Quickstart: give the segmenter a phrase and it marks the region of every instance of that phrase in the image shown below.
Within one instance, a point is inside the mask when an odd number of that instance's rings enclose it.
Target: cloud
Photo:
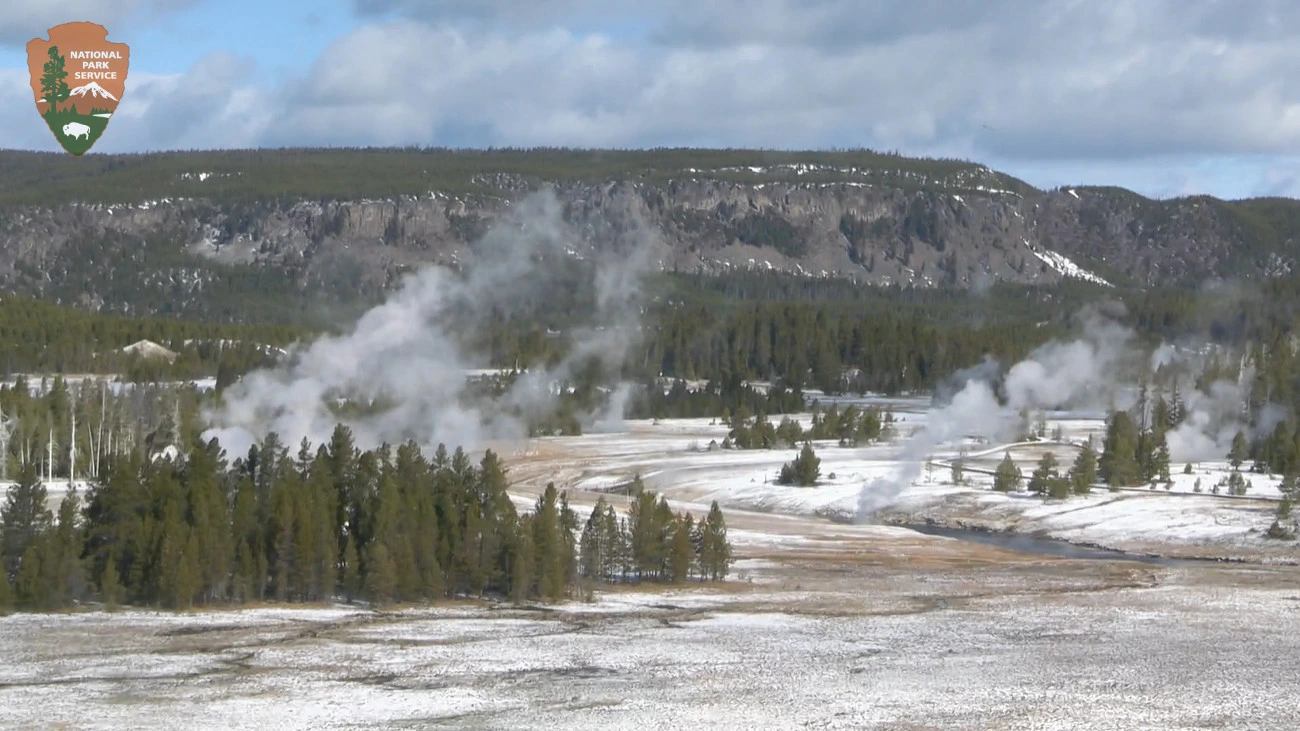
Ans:
[[[120,21],[180,10],[193,5],[196,0],[6,0],[0,16],[0,45],[24,45],[35,37],[45,38],[50,27],[73,21],[87,21],[105,25],[110,31],[109,41],[119,40],[112,34]]]
[[[586,147],[737,146],[780,148],[868,147],[976,159],[1045,185],[1075,182],[1116,182],[1156,196],[1200,192],[1237,195],[1296,191],[1295,162],[1278,162],[1300,146],[1300,42],[1300,4],[1259,0],[1248,14],[1224,0],[1122,0],[952,3],[935,0],[717,0],[713,2],[554,0],[520,3],[503,0],[353,0],[361,25],[336,39],[299,77],[282,86],[254,85],[237,61],[215,54],[176,80],[203,78],[218,121],[206,124],[174,110],[155,122],[138,106],[138,129],[109,131],[105,143],[219,147],[254,145],[565,145]],[[127,88],[150,117],[182,93],[158,80],[153,89]],[[119,0],[121,8],[167,5]]]
[[[201,57],[186,73],[165,75],[136,72],[129,75],[125,92],[104,136],[93,147],[97,154],[181,149],[242,148],[259,146],[266,139],[278,107],[270,90],[260,89],[247,83],[255,67],[252,61],[217,52]],[[46,151],[61,150],[46,125],[36,112],[26,70],[0,69],[0,128],[6,131],[5,147]]]
[[[1286,71],[1300,63],[1300,49],[1277,29],[1300,30],[1295,13],[1284,5],[1276,22],[1223,20],[1223,3],[1046,3],[1027,10],[1022,3],[995,2],[953,7],[947,3],[922,3],[762,0],[754,4],[724,0],[693,9],[677,0],[661,0],[662,14],[648,32],[651,42],[579,34],[556,27],[588,5],[578,2],[546,2],[529,12],[551,11],[557,24],[535,32],[467,29],[453,24],[397,23],[366,27],[340,40],[307,82],[318,89],[346,74],[371,84],[371,95],[398,93],[426,116],[480,117],[504,143],[728,144],[788,147],[856,144],[1005,160],[1129,159],[1146,156],[1268,154],[1295,149],[1300,142],[1300,81]],[[459,3],[378,2],[436,23],[462,16]],[[392,91],[392,68],[408,62],[414,48],[427,49],[427,66],[418,83]],[[475,5],[480,16],[511,17],[513,4]],[[371,65],[330,65],[340,57],[374,59]]]

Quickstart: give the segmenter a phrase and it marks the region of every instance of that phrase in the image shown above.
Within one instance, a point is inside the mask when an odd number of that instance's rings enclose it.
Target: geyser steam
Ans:
[[[1137,387],[1131,377],[1137,372],[1180,363],[1179,350],[1165,343],[1144,358],[1135,344],[1135,333],[1096,310],[1084,310],[1083,336],[1072,341],[1047,343],[1010,368],[1001,384],[1001,399],[995,391],[996,364],[990,360],[961,372],[936,392],[935,407],[928,412],[926,426],[903,445],[896,459],[902,464],[896,474],[866,483],[857,497],[856,519],[863,522],[895,500],[899,493],[919,477],[925,461],[936,446],[969,436],[1008,442],[1024,432],[1025,419],[1036,411],[1070,408],[1098,411],[1132,408]],[[1239,430],[1256,437],[1268,435],[1285,415],[1279,407],[1267,404],[1257,412],[1253,428],[1245,423],[1251,370],[1244,367],[1238,381],[1217,380],[1204,392],[1190,388],[1182,394],[1186,416],[1181,424],[1165,434],[1172,461],[1223,459]],[[1147,418],[1151,417],[1149,398]]]
[[[217,438],[229,456],[239,456],[272,431],[290,445],[304,438],[316,444],[326,441],[337,423],[347,423],[360,447],[411,440],[427,445],[441,442],[470,449],[492,440],[512,440],[528,436],[524,419],[547,410],[554,402],[553,384],[571,377],[575,369],[594,360],[604,369],[617,370],[639,335],[639,283],[648,266],[651,241],[639,229],[604,248],[608,255],[597,264],[594,322],[572,332],[573,348],[559,365],[522,374],[495,406],[512,407],[519,415],[468,404],[466,370],[477,365],[451,330],[452,316],[483,323],[495,311],[508,310],[529,296],[545,296],[558,286],[554,276],[570,263],[568,256],[580,239],[563,221],[560,202],[548,190],[525,198],[475,246],[476,259],[463,278],[434,265],[410,275],[387,301],[365,313],[347,335],[321,337],[300,350],[282,367],[250,373],[226,391],[218,408],[204,415],[211,427],[202,438]],[[348,419],[334,414],[330,405],[344,399],[392,404],[380,413]],[[621,418],[621,413],[603,415],[606,420]]]
[[[1002,385],[1003,399],[997,398],[992,381],[995,371],[991,360],[958,374],[957,390],[945,404],[929,411],[925,427],[905,442],[896,458],[901,464],[896,474],[879,478],[864,485],[857,499],[856,518],[861,523],[894,501],[900,492],[920,476],[926,459],[938,445],[968,436],[975,436],[1009,441],[1021,432],[1026,412],[1067,407],[1102,408],[1115,399],[1119,391],[1117,374],[1131,364],[1133,332],[1096,311],[1084,311],[1083,336],[1070,342],[1051,342],[1040,347],[1008,371]]]

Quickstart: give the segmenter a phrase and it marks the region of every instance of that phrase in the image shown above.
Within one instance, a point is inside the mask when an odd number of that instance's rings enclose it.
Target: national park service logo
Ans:
[[[122,43],[111,43],[106,40],[108,32],[103,26],[88,22],[73,22],[50,28],[48,41],[36,38],[27,43],[29,69],[37,110],[50,128],[59,144],[69,153],[79,156],[88,151],[105,130],[124,93],[129,60],[129,47]]]

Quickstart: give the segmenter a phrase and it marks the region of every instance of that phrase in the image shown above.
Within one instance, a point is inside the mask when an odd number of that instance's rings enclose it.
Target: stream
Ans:
[[[1128,553],[1114,550],[1081,546],[1061,540],[1035,537],[1021,534],[948,527],[926,524],[903,524],[899,526],[924,534],[948,537],[1025,553],[1073,559],[1133,561],[1168,566],[1180,565],[1184,560]]]

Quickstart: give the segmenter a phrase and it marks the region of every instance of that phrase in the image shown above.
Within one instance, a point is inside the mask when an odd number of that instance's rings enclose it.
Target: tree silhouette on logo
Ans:
[[[68,100],[71,91],[66,82],[68,74],[65,68],[65,58],[60,54],[57,46],[51,46],[48,51],[49,59],[44,65],[44,72],[41,78],[42,91],[44,98],[50,105],[46,113],[51,114],[57,112],[58,104]]]

